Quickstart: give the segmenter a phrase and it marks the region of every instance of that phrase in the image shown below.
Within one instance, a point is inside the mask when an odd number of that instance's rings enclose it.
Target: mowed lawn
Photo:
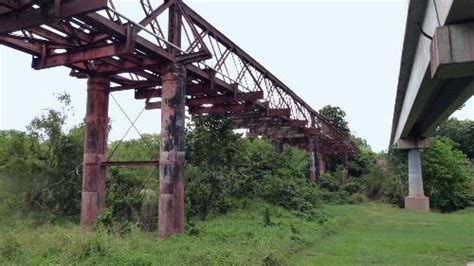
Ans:
[[[343,228],[339,228],[338,232],[318,242],[311,248],[305,250],[295,256],[297,264],[304,265],[365,265],[369,264],[384,265],[466,265],[468,261],[474,261],[474,208],[450,214],[430,213],[426,214],[409,211],[386,205],[367,204],[355,206],[327,206],[328,211],[335,216],[344,217],[345,221]]]

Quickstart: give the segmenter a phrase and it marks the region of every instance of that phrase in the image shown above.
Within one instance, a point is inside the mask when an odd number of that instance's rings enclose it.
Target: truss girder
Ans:
[[[44,1],[44,5],[37,5],[32,1],[25,0],[17,1],[15,6],[8,5],[13,1],[0,0],[0,43],[29,54],[33,55],[32,68],[40,69],[65,65],[73,70],[73,75],[80,77],[92,74],[109,75],[112,84],[109,91],[118,91],[135,89],[135,99],[146,99],[148,104],[151,98],[160,98],[163,67],[171,63],[185,64],[187,73],[186,100],[190,113],[194,115],[221,114],[229,116],[240,126],[246,124],[240,120],[246,116],[253,117],[255,122],[261,121],[263,127],[267,126],[269,130],[257,131],[271,137],[287,139],[287,143],[300,145],[309,139],[317,138],[325,149],[339,153],[355,153],[355,147],[351,140],[339,131],[281,81],[263,66],[183,2],[179,0],[168,0],[155,8],[148,0],[140,0],[145,16],[140,22],[134,22],[117,11],[111,1],[97,0]],[[291,134],[274,133],[276,126],[289,127]],[[155,101],[149,109],[159,108],[159,101]],[[279,123],[264,121],[264,118],[277,121]],[[246,123],[251,127],[257,123]],[[171,20],[173,27],[167,25]]]

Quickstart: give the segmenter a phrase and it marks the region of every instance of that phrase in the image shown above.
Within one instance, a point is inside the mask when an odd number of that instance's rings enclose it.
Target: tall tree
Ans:
[[[458,144],[458,148],[471,159],[474,158],[474,121],[466,119],[467,120],[459,120],[455,118],[451,118],[439,126],[436,131],[435,135],[439,136],[443,136],[449,138]]]
[[[346,113],[341,108],[336,106],[327,105],[322,108],[319,111],[320,114],[337,128],[344,134],[348,136],[350,134],[350,130],[348,124],[348,123],[345,118],[346,117]]]
[[[467,207],[470,203],[468,169],[466,165],[466,156],[454,147],[453,141],[444,137],[438,137],[433,139],[432,146],[424,152],[422,158],[424,181],[425,191],[430,200],[431,206],[445,212],[453,211]]]

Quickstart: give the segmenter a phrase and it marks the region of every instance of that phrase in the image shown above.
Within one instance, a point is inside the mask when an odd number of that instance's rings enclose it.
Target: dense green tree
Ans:
[[[29,182],[28,181],[34,167],[37,161],[34,155],[31,151],[39,145],[37,139],[33,138],[24,132],[13,130],[0,131],[0,178],[5,179],[6,180],[5,184],[12,184],[7,188],[15,193],[20,192],[24,192],[24,189]]]
[[[83,127],[80,125],[67,130],[66,125],[67,116],[71,111],[69,94],[58,95],[58,100],[64,104],[61,110],[50,109],[39,117],[34,118],[27,128],[29,132],[23,133],[8,131],[0,134],[2,149],[0,156],[0,170],[4,176],[18,178],[24,186],[22,190],[30,207],[37,209],[43,209],[57,214],[72,215],[78,215],[80,208],[80,199],[81,183],[80,172],[82,159],[83,135]]]
[[[443,136],[449,138],[459,145],[458,148],[465,154],[470,158],[474,158],[474,121],[469,119],[463,120],[459,120],[455,118],[451,118],[446,121],[437,128],[435,134],[439,136]]]
[[[327,105],[325,106],[319,110],[319,112],[324,118],[330,122],[344,134],[348,136],[350,135],[350,130],[348,124],[346,120],[346,115],[345,111],[341,109],[342,108],[335,106]]]
[[[222,213],[227,211],[231,205],[231,200],[230,195],[232,187],[228,182],[236,177],[238,165],[242,162],[240,158],[242,153],[240,142],[240,135],[235,134],[232,130],[231,120],[227,118],[219,116],[204,116],[200,117],[193,117],[191,123],[188,125],[186,137],[186,159],[187,163],[186,168],[186,198],[189,215],[197,215],[203,218],[210,213]]]
[[[253,198],[261,198],[275,204],[297,211],[307,211],[318,204],[319,195],[317,187],[309,182],[307,177],[308,167],[308,155],[304,152],[287,146],[280,155],[276,150],[275,146],[268,140],[259,138],[253,139],[244,138],[240,135],[233,132],[230,119],[223,117],[194,117],[187,133],[186,193],[188,212],[192,215],[203,217],[210,213],[223,213],[236,204],[235,200]]]
[[[354,156],[350,158],[349,163],[349,175],[352,177],[360,177],[365,174],[369,173],[374,166],[375,168],[376,160],[376,154],[372,150],[365,140],[361,138],[355,137],[354,141],[357,146],[357,151]]]
[[[425,191],[430,200],[431,206],[445,212],[453,211],[467,207],[470,203],[469,190],[469,183],[467,163],[467,158],[462,152],[455,148],[454,141],[443,137],[434,139],[431,147],[424,152],[422,158],[424,182]]]

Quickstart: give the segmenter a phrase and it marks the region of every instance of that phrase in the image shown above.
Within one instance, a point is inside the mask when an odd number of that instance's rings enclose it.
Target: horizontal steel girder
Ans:
[[[59,2],[59,6],[51,5],[37,9],[33,8],[19,13],[14,13],[10,15],[0,15],[0,34],[3,34],[26,29],[41,25],[59,21],[63,19],[81,14],[93,12],[107,7],[107,0],[71,0],[63,3]],[[1,0],[0,3],[11,2],[9,1]]]

